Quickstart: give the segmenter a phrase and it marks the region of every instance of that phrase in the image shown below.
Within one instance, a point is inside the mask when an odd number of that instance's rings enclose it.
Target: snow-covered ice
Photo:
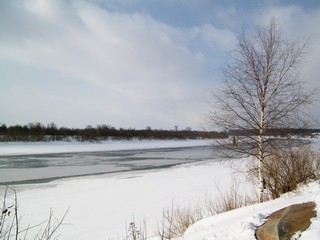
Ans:
[[[127,150],[142,149],[169,148],[181,147],[198,146],[206,146],[213,143],[213,140],[204,139],[204,140],[197,139],[193,140],[132,140],[124,141],[126,140],[113,141],[115,140],[96,142],[97,143],[83,142],[73,141],[67,142],[63,141],[49,142],[12,142],[0,143],[0,156],[7,155],[39,154],[54,153],[77,152],[84,152],[107,151]]]

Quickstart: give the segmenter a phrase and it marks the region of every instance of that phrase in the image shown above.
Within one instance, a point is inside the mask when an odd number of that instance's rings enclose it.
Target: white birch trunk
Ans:
[[[264,161],[263,146],[263,138],[260,134],[259,137],[259,141],[258,163],[258,170],[259,188],[259,192],[258,196],[259,198],[259,202],[263,202],[264,200],[264,187],[263,170]]]
[[[265,118],[265,93],[263,92],[260,94],[262,95],[261,106],[261,112],[259,126],[258,146],[258,169],[259,189],[259,202],[263,202],[264,200],[264,178],[263,174],[264,162],[264,158],[265,154],[264,149],[264,140],[265,128],[264,124]]]

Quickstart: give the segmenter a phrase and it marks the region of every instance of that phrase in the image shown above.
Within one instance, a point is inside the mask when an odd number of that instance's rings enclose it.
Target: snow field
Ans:
[[[170,208],[172,204],[183,207],[194,206],[208,194],[214,195],[217,185],[222,186],[221,190],[231,184],[232,169],[226,164],[220,163],[203,162],[196,164],[188,164],[168,169],[156,171],[127,173],[79,178],[57,181],[46,184],[39,184],[27,190],[25,185],[18,192],[20,213],[22,214],[24,223],[39,223],[47,218],[50,208],[54,211],[54,215],[58,218],[70,207],[65,223],[59,230],[61,234],[60,239],[76,240],[95,239],[122,239],[126,232],[126,227],[134,217],[137,224],[146,219],[149,237],[153,236],[158,224],[161,224],[162,213],[164,208]]]

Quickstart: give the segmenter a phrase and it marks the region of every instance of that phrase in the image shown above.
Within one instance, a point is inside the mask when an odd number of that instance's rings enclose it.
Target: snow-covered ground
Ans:
[[[271,213],[292,204],[308,202],[309,201],[315,201],[317,205],[316,209],[319,214],[320,210],[320,190],[319,183],[314,182],[306,186],[295,192],[286,194],[279,198],[278,199],[238,209],[214,216],[202,220],[196,223],[188,229],[185,233],[183,240],[236,240],[240,239],[251,240],[256,240],[255,235],[255,231],[256,227],[262,224]],[[312,219],[311,227],[301,234],[300,240],[320,239],[320,215]]]
[[[26,185],[17,186],[19,206],[22,227],[39,223],[43,221],[48,217],[51,208],[55,217],[61,218],[67,209],[70,208],[63,225],[59,229],[59,240],[116,239],[122,239],[126,233],[127,226],[134,218],[137,223],[146,219],[149,238],[157,229],[157,225],[161,223],[162,212],[164,208],[170,208],[172,203],[177,206],[191,206],[199,203],[205,196],[217,194],[217,184],[221,191],[228,188],[232,182],[232,177],[236,178],[241,190],[247,186],[246,180],[241,174],[235,173],[236,165],[244,163],[245,159],[231,162],[219,162],[205,161],[181,165],[168,169],[121,173],[87,177],[63,179],[44,184]],[[294,203],[298,203],[313,200],[320,206],[320,189],[318,183],[313,183],[299,192],[292,194],[288,194],[277,200],[251,206],[201,220],[188,229],[183,240],[215,240],[242,239],[247,240],[254,239],[254,230],[256,226],[262,223],[264,218],[273,211]],[[10,150],[0,150],[0,154],[25,153],[45,153],[54,151],[55,146],[44,144],[43,149],[39,144],[28,146],[22,144],[15,149],[13,144]],[[301,239],[320,239],[320,220],[318,216],[313,221],[310,229],[304,232]],[[84,151],[86,144],[72,143],[69,147],[74,144],[73,151],[80,147],[80,151]],[[155,147],[155,142],[140,144],[139,148]],[[162,143],[157,146],[172,147],[174,143]],[[115,149],[126,149],[130,146],[120,146]],[[92,144],[87,149],[94,152]],[[176,142],[177,146],[181,147],[184,144]],[[28,233],[31,238],[33,233],[34,229]],[[197,147],[200,142],[193,142]],[[209,144],[204,142],[200,144]]]

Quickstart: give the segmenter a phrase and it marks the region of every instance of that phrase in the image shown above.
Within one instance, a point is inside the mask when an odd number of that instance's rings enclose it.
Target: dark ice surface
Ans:
[[[127,171],[155,169],[172,167],[180,164],[210,160],[217,161],[219,160],[216,154],[214,154],[215,150],[213,146],[199,146],[195,147],[186,147],[158,149],[136,150],[107,151],[91,152],[62,153],[40,154],[16,155],[0,156],[0,184],[15,184],[38,183],[49,182],[57,179],[70,177],[122,172]]]

